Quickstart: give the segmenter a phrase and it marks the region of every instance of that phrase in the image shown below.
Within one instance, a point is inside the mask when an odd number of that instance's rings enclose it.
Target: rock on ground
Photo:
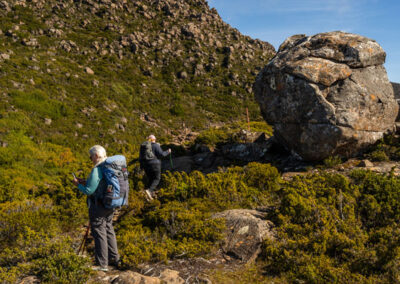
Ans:
[[[372,40],[358,35],[341,32],[329,32],[312,36],[296,35],[284,40],[276,55],[257,76],[253,89],[265,120],[274,126],[274,135],[285,147],[301,156],[304,160],[317,161],[333,155],[348,157],[358,153],[381,138],[386,132],[394,130],[394,122],[398,112],[398,106],[394,98],[393,90],[383,66],[386,54],[379,44]]]
[[[169,269],[165,269],[161,274],[159,278],[164,282],[162,283],[171,284],[182,284],[186,282],[179,276],[179,272],[174,270]]]
[[[36,284],[40,283],[40,280],[35,276],[28,276],[24,278],[18,283],[21,284]]]
[[[224,218],[226,222],[225,240],[222,245],[222,251],[227,255],[239,259],[243,262],[247,263],[256,259],[261,250],[261,246],[263,241],[268,238],[273,239],[274,237],[272,222],[265,220],[265,213],[256,210],[242,209],[235,209],[218,213],[213,216],[215,218]]]
[[[153,277],[145,276],[136,272],[128,271],[127,271],[118,275],[118,277],[114,279],[111,283],[114,284],[161,284],[162,282],[159,278]]]
[[[158,273],[158,277],[144,275],[137,272],[131,271],[126,271],[122,272],[115,270],[110,273],[99,272],[96,278],[92,279],[95,283],[102,283],[107,284],[105,283],[118,284],[162,284],[160,283],[169,284],[182,284],[186,282],[179,276],[179,272],[174,270],[168,269],[164,269]]]

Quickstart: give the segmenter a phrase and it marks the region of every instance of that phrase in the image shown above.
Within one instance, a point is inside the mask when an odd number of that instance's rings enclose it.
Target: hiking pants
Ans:
[[[161,163],[159,162],[157,163],[148,163],[144,165],[144,169],[149,181],[148,182],[148,189],[153,192],[154,191],[155,191],[157,187],[160,182],[161,178]]]
[[[95,245],[95,260],[97,264],[101,266],[106,267],[111,263],[113,264],[119,261],[119,257],[116,238],[112,222],[114,211],[113,209],[106,209],[102,204],[98,201],[92,203],[89,209],[89,215],[92,235],[94,239]]]

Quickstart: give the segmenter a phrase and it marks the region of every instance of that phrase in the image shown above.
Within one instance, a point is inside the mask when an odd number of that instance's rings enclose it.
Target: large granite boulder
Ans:
[[[289,38],[281,45],[276,55],[258,75],[253,88],[264,118],[269,123],[274,125],[274,135],[285,147],[301,156],[304,160],[317,161],[332,155],[339,155],[343,157],[348,157],[359,152],[382,137],[385,133],[394,129],[394,123],[398,110],[398,106],[394,98],[393,89],[387,77],[386,71],[383,66],[386,54],[379,44],[372,40],[358,35],[341,32],[329,32],[312,36],[296,35]]]

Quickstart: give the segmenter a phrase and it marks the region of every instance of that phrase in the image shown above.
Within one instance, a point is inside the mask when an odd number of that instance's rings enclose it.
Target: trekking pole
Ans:
[[[172,153],[170,153],[170,157],[171,171],[173,168],[172,155]]]
[[[248,109],[246,106],[246,113],[248,128],[249,133],[250,131],[250,122]]]
[[[87,226],[87,229],[84,236],[82,241],[78,249],[77,255],[78,254],[79,256],[82,252],[82,255],[86,246],[86,242],[90,228],[90,220]]]

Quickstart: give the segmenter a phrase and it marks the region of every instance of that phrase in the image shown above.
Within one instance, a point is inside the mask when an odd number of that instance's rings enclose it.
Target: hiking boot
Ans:
[[[104,266],[93,266],[90,268],[94,271],[100,271],[107,272],[109,271],[108,267]]]
[[[150,190],[146,189],[145,191],[148,201],[152,201],[153,199],[153,194]]]
[[[122,262],[119,258],[117,261],[113,260],[109,261],[109,266],[111,266],[115,268],[116,269],[120,269],[122,265]]]

